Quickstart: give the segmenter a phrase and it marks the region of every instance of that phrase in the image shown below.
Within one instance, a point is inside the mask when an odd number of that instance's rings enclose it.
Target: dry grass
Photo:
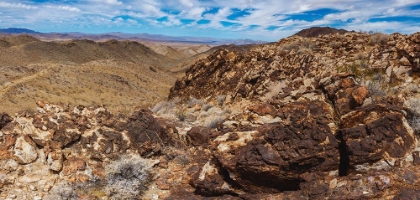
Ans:
[[[378,45],[384,45],[388,42],[389,38],[389,35],[382,33],[375,33],[371,35],[370,35],[369,39],[369,43],[367,43],[371,46]]]
[[[27,109],[34,109],[38,100],[45,100],[54,103],[60,102],[65,104],[89,106],[90,105],[103,105],[113,112],[124,112],[124,114],[129,114],[136,108],[150,106],[162,99],[166,98],[168,90],[173,84],[175,80],[172,76],[161,71],[156,73],[148,69],[148,66],[143,66],[132,63],[109,61],[100,61],[79,65],[44,64],[34,71],[41,71],[41,69],[50,68],[44,73],[36,77],[14,85],[0,95],[4,102],[0,106],[0,110],[12,114]],[[19,76],[14,76],[7,80],[12,83],[22,77],[30,75],[35,73],[23,73]]]

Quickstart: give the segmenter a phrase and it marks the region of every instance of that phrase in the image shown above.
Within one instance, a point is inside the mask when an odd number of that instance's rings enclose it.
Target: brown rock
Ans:
[[[211,128],[205,127],[199,126],[201,127],[194,127],[190,129],[187,133],[187,142],[191,145],[196,146],[200,146],[207,147],[209,141],[212,136],[212,132]]]
[[[197,189],[196,193],[204,195],[210,195],[214,196],[217,195],[221,195],[229,193],[231,193],[231,187],[228,183],[224,181],[225,177],[224,177],[220,174],[223,174],[219,167],[214,163],[210,161],[209,161],[201,167],[201,169],[196,173],[193,176],[191,183],[192,186]]]
[[[356,88],[352,93],[351,92],[352,96],[358,105],[362,105],[365,99],[369,96],[369,92],[367,88],[364,86],[363,86]]]
[[[86,166],[86,164],[84,160],[79,158],[71,158],[63,162],[63,167],[62,171],[63,175],[68,176],[75,173],[77,171],[84,171]]]
[[[263,115],[271,115],[275,114],[275,108],[271,105],[264,103],[263,104],[259,104],[250,106],[249,105],[248,110],[262,116]]]
[[[354,87],[356,83],[355,83],[354,79],[350,78],[346,78],[341,80],[339,86],[340,84],[340,87],[344,89]]]
[[[420,165],[420,152],[418,151],[416,151],[412,153],[413,159],[413,164],[416,165]]]
[[[0,130],[6,125],[12,121],[12,118],[6,113],[0,113]]]
[[[167,131],[158,122],[152,115],[151,111],[147,110],[141,110],[134,113],[128,118],[127,123],[118,125],[116,128],[120,130],[127,130],[127,134],[129,137],[132,148],[137,149],[139,153],[143,156],[147,156],[156,155],[161,151],[161,146],[165,146],[170,143]]]
[[[406,188],[399,191],[399,193],[392,199],[397,200],[418,200],[420,196],[420,189],[412,189]]]
[[[383,158],[385,152],[390,156],[394,158],[400,158],[406,155],[413,146],[414,142],[414,136],[408,132],[404,125],[400,114],[389,114],[370,123],[352,128],[347,128],[339,130],[339,134],[342,134],[349,155],[350,165],[375,162]]]
[[[399,60],[399,64],[405,66],[411,66],[411,64],[409,60],[405,57],[403,57]]]
[[[329,126],[333,121],[333,110],[325,102],[300,102],[285,105],[279,111],[278,116],[291,122],[285,123],[276,123],[263,125],[255,131],[237,132],[237,140],[228,140],[230,133],[220,136],[214,140],[217,151],[216,155],[223,167],[227,169],[232,177],[235,177],[235,181],[247,190],[255,192],[275,192],[287,190],[297,190],[301,181],[300,175],[307,172],[321,173],[338,170],[339,160],[338,144]]]

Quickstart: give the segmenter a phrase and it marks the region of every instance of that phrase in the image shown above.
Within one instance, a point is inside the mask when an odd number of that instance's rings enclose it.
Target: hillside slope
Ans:
[[[149,106],[166,96],[169,89],[175,80],[174,76],[167,72],[169,67],[179,61],[157,54],[149,48],[137,42],[111,40],[104,42],[97,42],[86,40],[78,40],[54,42],[46,42],[27,35],[19,35],[0,38],[0,93],[0,97],[3,101],[0,110],[12,113],[26,109],[35,110],[34,101],[47,99],[51,102],[60,102],[81,105],[92,105],[97,104],[109,106],[111,111],[122,111],[129,113],[136,107]]]

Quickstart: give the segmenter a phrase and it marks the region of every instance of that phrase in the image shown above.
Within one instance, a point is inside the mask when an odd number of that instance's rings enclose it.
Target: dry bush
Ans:
[[[217,103],[219,106],[222,106],[226,98],[226,95],[219,95],[216,97]]]
[[[202,106],[201,110],[206,112],[210,109],[214,107],[214,106],[210,104],[206,104]]]
[[[330,43],[330,47],[333,49],[340,49],[338,48],[342,47],[342,43],[340,42],[335,41]]]
[[[297,52],[297,54],[307,54],[312,55],[313,53],[313,51],[311,49],[307,48],[303,47],[305,48],[300,48]]]
[[[207,117],[204,122],[204,126],[206,127],[213,128],[217,128],[219,123],[220,123],[225,119],[221,116],[217,115],[214,115]]]
[[[104,188],[105,192],[110,199],[136,199],[140,198],[142,193],[146,190],[153,178],[153,176],[151,173],[151,169],[153,165],[150,160],[144,159],[138,156],[128,156],[126,155],[115,161],[107,165],[105,170],[107,178],[106,179],[107,183]]]
[[[413,113],[413,117],[410,119],[408,121],[410,125],[416,133],[419,133],[420,131],[420,99],[418,98],[412,98],[406,101],[405,102],[405,106]]]
[[[389,38],[389,35],[382,33],[375,33],[369,36],[369,43],[367,43],[371,46],[378,45],[384,45],[388,42]]]
[[[162,114],[170,112],[176,105],[176,104],[180,102],[180,98],[175,98],[169,101],[162,101],[156,104],[151,110],[153,112],[157,114]]]
[[[48,195],[44,196],[44,198],[42,199],[49,200],[63,199],[70,200],[74,200],[79,199],[78,196],[78,190],[79,190],[81,186],[79,185],[73,184],[63,181],[53,187],[50,191]]]
[[[197,105],[203,105],[205,102],[204,101],[200,99],[196,99],[195,97],[190,97],[190,99],[187,103],[188,107],[191,107]]]
[[[289,51],[293,50],[297,50],[301,47],[300,46],[298,42],[292,42],[288,44],[282,46],[282,50],[286,50]]]

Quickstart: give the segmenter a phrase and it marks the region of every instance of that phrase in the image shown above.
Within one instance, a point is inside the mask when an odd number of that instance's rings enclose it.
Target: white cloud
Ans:
[[[76,12],[82,11],[78,8],[69,6],[60,6],[62,5],[58,6],[54,6],[48,5],[44,7],[49,8],[62,10]]]
[[[37,9],[38,7],[25,4],[19,3],[12,3],[4,2],[0,2],[0,7],[9,8],[15,8],[30,9]]]
[[[120,5],[124,4],[120,1],[116,0],[89,0],[95,3],[103,3],[113,5]]]

